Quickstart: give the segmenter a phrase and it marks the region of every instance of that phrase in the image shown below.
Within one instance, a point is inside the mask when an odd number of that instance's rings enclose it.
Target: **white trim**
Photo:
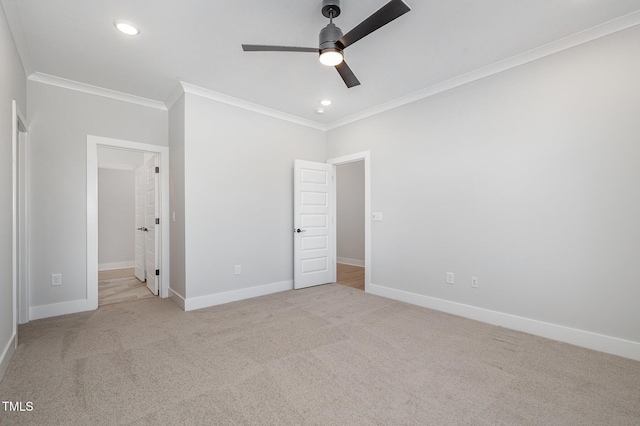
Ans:
[[[169,186],[169,147],[116,139],[87,135],[87,300],[93,310],[98,308],[98,285],[97,281],[98,269],[98,206],[97,201],[98,185],[98,146],[155,153],[160,156],[160,231],[161,248],[160,252],[161,264],[160,287],[160,297],[165,298],[169,296],[170,258],[170,239]]]
[[[29,315],[31,320],[35,320],[45,318],[93,310],[98,308],[93,306],[88,299],[80,299],[77,300],[37,306],[31,306]]]
[[[11,269],[12,283],[12,319],[11,332],[13,336],[17,336],[18,312],[18,261],[19,257],[18,250],[18,196],[19,192],[18,185],[18,135],[19,123],[18,108],[16,100],[12,100],[11,146],[12,154],[12,169],[11,173],[12,179],[12,246]]]
[[[337,263],[347,265],[361,267],[365,267],[365,263],[364,260],[341,257],[336,257]]]
[[[24,312],[28,305],[28,276],[22,276],[19,272],[21,265],[28,261],[28,256],[20,253],[24,247],[28,249],[28,242],[26,235],[29,223],[21,223],[29,216],[25,205],[25,211],[19,208],[20,201],[26,201],[20,196],[21,189],[25,189],[24,198],[28,195],[26,191],[26,186],[19,175],[20,166],[26,167],[28,163],[28,157],[25,158],[26,151],[20,156],[20,145],[21,134],[25,134],[25,140],[23,145],[26,150],[26,121],[16,100],[12,100],[11,131],[11,159],[12,163],[11,172],[12,213],[11,264],[12,308],[12,324],[11,333],[17,336],[17,328],[21,317],[26,318],[24,322],[28,322],[28,314]],[[24,293],[26,302],[19,298],[20,291]],[[24,305],[23,309],[19,309],[19,304]],[[20,227],[24,228],[24,232],[20,232]],[[29,175],[24,173],[25,178]]]
[[[263,285],[230,291],[191,298],[184,299],[184,310],[189,311],[218,305],[236,301],[243,300],[293,289],[293,281],[289,280]],[[179,296],[176,292],[174,295]]]
[[[134,259],[129,261],[125,261],[108,263],[104,263],[98,264],[98,271],[102,271],[122,269],[133,268],[135,267],[135,263]]]
[[[101,87],[75,81],[39,72],[35,72],[29,75],[28,80],[34,81],[46,84],[80,92],[104,97],[139,105],[166,111],[168,109],[163,102],[145,98]]]
[[[640,343],[563,326],[468,305],[386,287],[370,283],[369,293],[380,296],[408,303],[487,323],[583,347],[640,361]]]
[[[180,82],[184,93],[188,93],[208,99],[268,116],[297,124],[319,130],[326,130],[326,126],[316,122],[308,120],[286,113],[267,107],[253,103],[207,89],[203,88],[184,82]],[[173,94],[171,99],[175,98],[174,102],[180,97]]]
[[[169,298],[177,305],[182,309],[185,310],[186,302],[185,298],[183,297],[171,288],[169,288]]]
[[[16,264],[17,270],[17,318],[18,324],[29,323],[30,274],[29,265],[30,261],[29,256],[29,224],[30,226],[29,199],[30,195],[29,188],[29,171],[30,167],[29,156],[30,149],[27,125],[26,120],[19,107],[16,102],[17,124],[18,138],[16,142],[16,150],[19,174],[16,175],[17,202],[24,208],[17,207],[18,218],[17,237],[17,260]]]
[[[365,186],[364,190],[365,226],[365,239],[364,243],[365,249],[365,257],[364,261],[365,275],[365,292],[369,292],[368,288],[371,282],[372,259],[371,254],[371,213],[372,209],[371,204],[371,169],[370,150],[333,158],[327,160],[327,163],[335,165],[345,164],[358,161],[364,161]],[[335,198],[333,201],[335,206]],[[334,237],[334,244],[336,239]]]
[[[0,382],[7,370],[14,353],[17,346],[17,335],[14,333],[9,340],[7,344],[3,350],[2,355],[0,355]]]
[[[174,104],[182,97],[185,92],[183,88],[183,83],[179,82],[176,86],[171,92],[167,98],[164,102],[168,110],[171,109]]]
[[[535,48],[503,60],[433,85],[405,96],[351,115],[325,125],[326,130],[334,129],[354,122],[437,94],[463,85],[519,66],[554,54],[626,29],[640,24],[640,11],[637,11],[572,35]]]

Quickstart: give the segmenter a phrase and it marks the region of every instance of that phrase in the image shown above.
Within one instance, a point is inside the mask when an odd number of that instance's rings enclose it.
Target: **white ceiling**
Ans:
[[[571,46],[640,23],[640,0],[405,0],[413,10],[345,50],[345,58],[362,85],[347,90],[336,70],[321,65],[313,53],[265,52],[242,52],[241,43],[317,47],[319,32],[329,21],[321,15],[321,0],[19,0],[1,0],[27,73],[37,72],[162,102],[166,101],[181,81],[321,124],[330,125],[363,112],[399,102],[461,78],[469,79]],[[342,15],[334,21],[345,33],[386,3],[388,0],[342,0]],[[136,37],[123,36],[112,25],[117,18],[135,22],[142,32]],[[323,116],[315,113],[321,98],[334,100]]]

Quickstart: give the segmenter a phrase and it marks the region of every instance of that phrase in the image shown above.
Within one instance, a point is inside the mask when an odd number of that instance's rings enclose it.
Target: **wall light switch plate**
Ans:
[[[241,274],[242,271],[241,266],[242,265],[235,265],[235,274],[237,275]]]
[[[454,284],[454,273],[452,272],[447,272],[446,282],[449,284]]]
[[[373,212],[372,215],[372,220],[375,221],[379,222],[382,221],[382,212]]]

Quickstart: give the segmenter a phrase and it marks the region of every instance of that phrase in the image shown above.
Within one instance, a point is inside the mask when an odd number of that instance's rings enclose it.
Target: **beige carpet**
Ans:
[[[0,399],[34,403],[32,412],[10,413],[0,410],[0,425],[47,425],[217,425],[234,424],[261,425],[640,425],[640,363],[373,296],[344,286],[330,285],[286,292],[186,313],[167,300],[151,299],[109,305],[92,312],[35,321],[20,327],[20,345],[0,386]]]

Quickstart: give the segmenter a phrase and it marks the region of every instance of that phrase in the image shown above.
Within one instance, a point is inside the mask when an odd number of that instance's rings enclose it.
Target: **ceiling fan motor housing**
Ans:
[[[336,49],[341,51],[342,49],[337,43],[343,35],[341,29],[334,24],[331,23],[321,30],[319,37],[319,48],[321,51],[327,49]]]
[[[335,18],[339,16],[341,11],[340,4],[340,0],[323,0],[322,13],[324,17],[331,18]]]

